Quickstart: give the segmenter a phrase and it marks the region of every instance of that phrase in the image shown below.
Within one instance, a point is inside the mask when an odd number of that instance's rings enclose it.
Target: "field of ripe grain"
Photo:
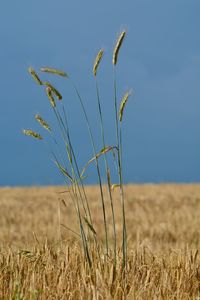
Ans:
[[[190,185],[131,185],[125,186],[126,209],[128,240],[128,262],[126,283],[122,281],[120,243],[117,264],[117,274],[113,280],[112,253],[105,261],[104,250],[103,222],[98,187],[87,187],[86,191],[91,204],[93,216],[95,215],[94,226],[99,238],[102,242],[102,255],[99,259],[93,250],[94,264],[92,271],[85,262],[81,247],[78,225],[76,219],[74,208],[63,187],[4,188],[0,188],[0,299],[100,299],[124,299],[126,294],[126,299],[200,299],[200,256],[198,251],[200,247],[200,185]],[[116,218],[120,222],[121,214],[118,193],[114,191]],[[107,206],[110,245],[112,248],[112,228],[110,207]],[[121,228],[117,223],[117,235],[121,235]],[[73,233],[67,228],[73,229]]]

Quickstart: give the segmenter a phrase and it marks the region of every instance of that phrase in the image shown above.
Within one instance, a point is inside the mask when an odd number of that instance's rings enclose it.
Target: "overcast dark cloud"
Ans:
[[[0,54],[1,77],[0,138],[0,185],[54,184],[62,182],[61,178],[50,160],[50,155],[46,146],[20,134],[20,130],[24,127],[41,130],[33,119],[34,113],[41,113],[49,122],[55,124],[42,89],[36,85],[27,73],[27,68],[31,65],[37,69],[41,66],[51,66],[66,70],[74,79],[82,94],[94,129],[98,129],[97,116],[95,112],[95,88],[91,72],[94,58],[100,47],[104,47],[106,53],[98,74],[106,124],[108,131],[107,141],[111,143],[115,141],[112,135],[113,126],[110,122],[113,116],[112,107],[112,68],[111,61],[112,51],[117,35],[123,27],[127,29],[127,38],[121,50],[117,73],[119,96],[122,96],[126,89],[133,88],[133,95],[127,105],[125,113],[124,132],[124,146],[125,182],[156,182],[165,181],[187,182],[200,181],[200,141],[199,137],[200,127],[200,37],[199,33],[200,23],[199,15],[200,5],[199,0],[174,0],[162,1],[158,0],[100,1],[73,1],[57,0],[14,1],[8,0],[1,4],[0,17],[0,35],[1,39]],[[54,83],[63,93],[70,119],[70,124],[81,167],[92,154],[80,110],[71,87],[65,80],[55,78]],[[94,183],[95,177],[92,170],[87,182]]]

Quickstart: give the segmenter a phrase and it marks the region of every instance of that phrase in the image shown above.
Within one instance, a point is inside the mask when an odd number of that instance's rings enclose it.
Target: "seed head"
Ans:
[[[54,97],[52,95],[52,91],[50,87],[46,87],[46,93],[48,98],[50,102],[52,107],[55,108],[56,107],[56,103]]]
[[[98,53],[95,60],[93,68],[93,73],[96,78],[96,76],[98,67],[103,56],[104,51],[102,48]]]
[[[68,74],[64,72],[57,69],[46,67],[44,67],[39,69],[41,70],[39,71],[58,75],[65,77],[68,77]]]
[[[31,66],[30,68],[29,66],[28,71],[34,79],[39,85],[40,85],[44,84],[42,82],[38,76],[35,71]]]
[[[31,136],[39,140],[42,140],[43,138],[41,135],[34,131],[30,130],[25,130],[25,129],[21,132],[24,132],[22,133],[28,136]]]
[[[40,123],[42,127],[49,131],[51,131],[51,129],[47,122],[43,119],[40,115],[36,114],[35,117],[36,120]]]
[[[125,93],[124,97],[123,97],[120,105],[119,114],[119,121],[122,122],[123,115],[124,109],[129,97],[131,94],[131,92],[129,91]]]
[[[121,46],[126,34],[126,31],[122,31],[122,32],[119,37],[116,43],[113,53],[113,65],[116,65],[117,64],[118,54]]]
[[[58,99],[59,100],[63,99],[62,98],[62,96],[56,88],[48,82],[43,82],[43,86],[44,85],[50,88],[51,89],[51,93],[52,91]]]

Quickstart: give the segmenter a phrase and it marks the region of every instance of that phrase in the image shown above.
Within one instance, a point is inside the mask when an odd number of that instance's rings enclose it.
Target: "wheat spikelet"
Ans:
[[[122,122],[123,114],[125,106],[131,93],[130,91],[129,91],[125,93],[124,97],[123,97],[120,105],[119,114],[119,121]]]
[[[51,131],[51,129],[47,122],[43,119],[40,115],[36,114],[35,117],[36,120],[40,123],[42,127],[49,131]]]
[[[44,67],[39,69],[41,70],[39,71],[58,75],[65,77],[68,77],[68,74],[67,73],[60,70],[59,70],[52,68],[46,67]]]
[[[98,67],[102,58],[104,51],[102,48],[98,53],[95,60],[93,68],[93,73],[96,78],[96,76]]]
[[[39,85],[40,85],[44,84],[42,82],[38,76],[35,71],[31,66],[30,68],[29,66],[28,71],[34,79]]]
[[[24,132],[22,133],[28,136],[31,136],[39,140],[42,140],[44,138],[42,136],[34,131],[30,130],[25,130],[25,129],[21,132]]]
[[[55,108],[56,107],[56,103],[52,95],[51,88],[49,87],[46,88],[46,93],[52,107]]]
[[[113,53],[113,65],[116,65],[117,63],[118,56],[119,50],[125,37],[126,33],[126,31],[122,31],[122,32],[119,37],[116,43]]]
[[[56,96],[58,99],[59,100],[63,99],[62,98],[62,96],[57,89],[48,82],[43,82],[43,86],[44,85],[50,88],[51,89],[51,93],[52,91]]]

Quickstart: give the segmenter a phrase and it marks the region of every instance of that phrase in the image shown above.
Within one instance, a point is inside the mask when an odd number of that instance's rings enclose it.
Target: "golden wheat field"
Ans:
[[[105,259],[104,251],[103,222],[98,187],[87,187],[86,191],[92,208],[93,217],[95,214],[94,224],[99,239],[102,239],[101,258],[96,257],[95,251],[93,251],[93,266],[92,271],[85,261],[81,246],[77,222],[73,206],[69,199],[64,187],[0,188],[0,299],[117,299],[200,299],[200,184],[182,185],[158,185],[131,185],[125,186],[126,211],[128,240],[128,253],[127,274],[125,284],[122,279],[121,264],[121,247],[118,243],[119,249],[117,259],[117,274],[113,280],[112,250],[109,257]],[[110,207],[107,207],[108,219],[110,248],[112,249],[112,228]],[[120,214],[118,193],[114,191],[116,218],[120,222]],[[121,236],[121,229],[117,222],[117,236]]]

